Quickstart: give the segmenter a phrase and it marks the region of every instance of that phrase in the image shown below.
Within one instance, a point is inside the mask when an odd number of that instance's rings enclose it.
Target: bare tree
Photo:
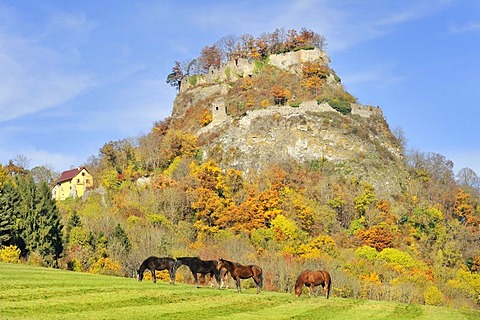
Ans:
[[[235,35],[231,34],[226,36],[225,36],[218,40],[216,44],[219,49],[221,50],[222,54],[222,62],[232,60],[236,57],[234,56],[235,52],[235,49],[237,41],[237,39]]]
[[[476,173],[475,171],[469,168],[463,168],[461,169],[460,169],[456,176],[456,180],[459,185],[470,188],[474,189],[478,192],[480,193],[480,178]]]

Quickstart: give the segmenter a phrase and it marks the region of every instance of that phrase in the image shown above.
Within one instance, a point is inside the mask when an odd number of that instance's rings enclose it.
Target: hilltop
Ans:
[[[312,48],[271,55],[264,61],[241,59],[228,61],[219,68],[210,68],[209,73],[183,78],[174,106],[172,116],[172,127],[196,135],[203,152],[202,160],[213,160],[225,168],[234,168],[247,173],[256,172],[274,164],[291,161],[302,164],[329,162],[344,173],[369,181],[378,189],[390,194],[400,192],[400,181],[406,180],[407,172],[400,144],[390,130],[380,108],[359,104],[342,86],[340,79],[328,64],[330,60],[325,52],[317,48]],[[306,81],[310,75],[306,72],[321,74],[317,86],[312,89]]]

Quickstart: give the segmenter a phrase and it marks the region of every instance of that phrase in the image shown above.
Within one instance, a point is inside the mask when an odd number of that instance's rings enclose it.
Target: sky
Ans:
[[[46,165],[59,172],[85,164],[105,143],[147,134],[155,123],[171,115],[176,90],[165,82],[176,61],[187,61],[198,57],[203,47],[212,45],[224,36],[249,34],[256,36],[282,28],[286,30],[306,28],[326,37],[330,65],[342,80],[344,87],[362,103],[381,107],[391,130],[402,130],[407,142],[407,149],[440,154],[454,163],[454,172],[466,167],[480,175],[480,0],[407,0],[403,1],[353,0],[198,1],[190,0],[163,1],[125,0],[120,1],[0,0],[0,163],[6,165],[10,159],[27,159],[28,168]]]

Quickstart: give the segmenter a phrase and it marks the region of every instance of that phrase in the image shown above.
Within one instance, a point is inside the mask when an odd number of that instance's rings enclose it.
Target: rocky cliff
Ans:
[[[213,159],[226,168],[233,167],[243,171],[247,174],[256,172],[276,162],[295,161],[299,163],[325,161],[333,164],[338,172],[345,175],[352,175],[370,182],[382,193],[392,194],[400,191],[400,181],[405,180],[406,172],[402,157],[402,152],[397,141],[390,131],[380,108],[350,102],[348,112],[340,112],[332,107],[327,100],[302,100],[293,91],[291,104],[262,106],[253,103],[241,113],[233,114],[228,111],[234,100],[237,106],[240,102],[238,96],[231,95],[237,82],[259,77],[263,71],[256,70],[255,62],[243,60],[228,63],[219,70],[212,70],[206,75],[199,77],[193,82],[189,79],[185,79],[175,102],[172,118],[177,127],[198,136],[204,159]],[[325,53],[319,50],[302,50],[295,52],[270,56],[267,65],[272,70],[281,70],[288,73],[286,78],[300,83],[303,64],[316,61],[328,65],[329,60]],[[332,70],[326,77],[323,92],[343,89]],[[212,119],[205,125],[193,120],[201,117],[206,111],[210,113]],[[242,89],[247,97],[251,95],[248,90],[263,92],[257,88],[260,84],[249,89],[242,83]]]

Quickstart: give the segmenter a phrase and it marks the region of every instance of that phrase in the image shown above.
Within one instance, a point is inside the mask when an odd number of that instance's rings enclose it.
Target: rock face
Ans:
[[[201,85],[184,87],[178,96],[188,95],[192,105],[204,101],[211,110],[213,118],[208,125],[192,132],[198,136],[203,152],[204,160],[212,159],[226,168],[232,167],[248,173],[254,173],[277,162],[294,161],[301,163],[316,161],[328,161],[335,164],[337,170],[346,175],[352,175],[371,182],[380,193],[392,194],[400,191],[399,182],[405,179],[406,173],[401,151],[384,118],[380,108],[351,103],[351,113],[343,114],[335,110],[327,102],[305,101],[296,106],[272,106],[247,111],[244,115],[234,118],[227,115],[225,108],[225,97],[228,87],[218,81],[219,75],[225,75],[225,68],[204,77]],[[269,63],[279,68],[284,68],[293,74],[299,73],[302,63],[320,59],[327,63],[328,57],[319,50],[294,52],[270,57]],[[184,103],[175,105],[173,116],[179,118],[184,117],[190,105]],[[252,70],[241,63],[238,70],[230,67],[239,78],[250,73],[241,74],[239,70]]]

